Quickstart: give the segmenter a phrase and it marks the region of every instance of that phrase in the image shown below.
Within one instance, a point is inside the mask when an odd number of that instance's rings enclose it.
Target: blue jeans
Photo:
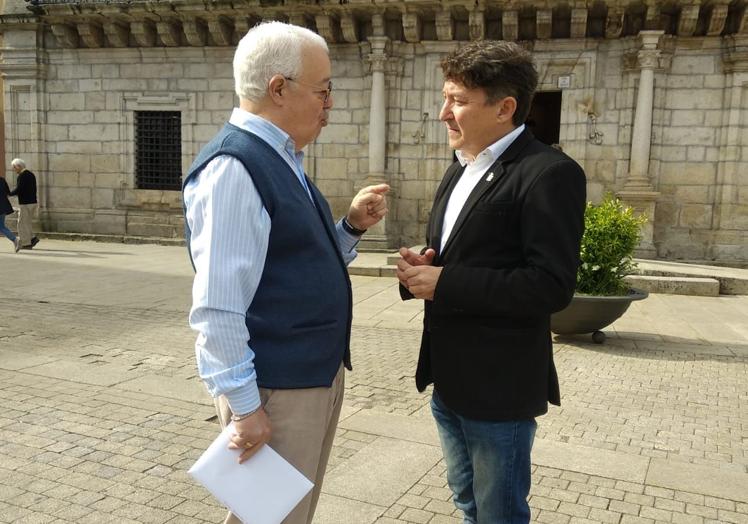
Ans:
[[[0,214],[0,232],[10,240],[14,243],[16,239],[16,235],[5,225],[5,215]]]
[[[484,421],[465,418],[446,407],[434,391],[431,402],[432,412],[437,425],[447,469],[448,484],[453,493],[454,504],[464,513],[464,524],[526,524],[530,522],[530,511],[527,499],[530,489],[531,464],[530,454],[537,424],[534,419],[502,422]]]

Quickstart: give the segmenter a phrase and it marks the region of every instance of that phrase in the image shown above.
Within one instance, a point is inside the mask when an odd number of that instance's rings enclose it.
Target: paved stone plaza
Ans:
[[[224,509],[185,472],[218,432],[210,400],[196,378],[192,334],[185,320],[190,301],[191,270],[184,248],[44,240],[36,249],[13,255],[9,243],[0,244],[2,314],[0,318],[0,491],[0,522],[149,523],[216,523],[222,520]],[[555,352],[564,405],[540,419],[533,459],[535,469],[531,497],[534,521],[546,523],[748,523],[748,296],[693,297],[654,295],[633,305],[628,314],[609,329],[606,345],[593,345],[587,337],[558,338]],[[347,374],[346,402],[315,524],[460,523],[450,499],[427,394],[418,394],[412,380],[420,333],[421,307],[418,302],[401,303],[394,278],[354,276],[353,373]]]

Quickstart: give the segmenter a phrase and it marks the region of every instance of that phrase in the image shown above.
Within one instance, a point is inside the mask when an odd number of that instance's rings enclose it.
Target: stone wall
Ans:
[[[40,176],[44,228],[57,231],[175,237],[183,235],[180,192],[134,189],[133,112],[137,110],[179,110],[182,116],[182,165],[185,172],[201,146],[222,126],[235,103],[231,68],[232,47],[183,47],[60,49],[53,36],[40,31],[6,33],[4,47],[15,38],[28,49],[41,38],[45,48],[38,51],[44,66],[39,77],[9,76],[3,81],[7,167],[14,156],[24,157]],[[650,176],[659,195],[654,222],[654,239],[659,255],[666,258],[748,260],[748,106],[747,72],[725,70],[723,37],[667,38],[663,39],[665,59],[656,72]],[[639,74],[629,58],[637,46],[635,37],[608,40],[578,39],[536,41],[533,49],[540,73],[540,90],[558,90],[562,78],[570,83],[562,89],[560,142],[566,153],[577,160],[587,171],[589,198],[598,201],[605,192],[621,190],[629,169],[631,135]],[[459,43],[455,41],[391,42],[386,76],[387,124],[386,172],[393,189],[387,232],[391,247],[422,242],[432,196],[452,156],[442,124],[438,121],[442,81],[438,60]],[[354,192],[366,183],[368,172],[368,132],[371,79],[367,57],[370,50],[367,43],[332,45],[334,107],[328,127],[308,150],[305,164],[309,175],[328,198],[337,217],[344,214]],[[590,115],[594,117],[603,142],[589,141]]]

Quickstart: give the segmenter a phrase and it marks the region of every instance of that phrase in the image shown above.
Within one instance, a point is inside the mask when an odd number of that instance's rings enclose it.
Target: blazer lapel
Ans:
[[[526,128],[509,146],[484,174],[481,179],[470,194],[458,216],[441,254],[442,257],[454,242],[473,208],[486,192],[505,176],[507,171],[506,164],[510,163],[524,148],[529,143],[533,140],[533,134]]]
[[[452,229],[442,252],[442,256],[446,253],[461,229],[470,213],[475,205],[489,188],[493,187],[497,182],[506,173],[501,159],[499,159],[484,173],[481,179],[474,188],[470,194],[459,214]]]
[[[432,208],[428,233],[429,246],[437,252],[437,258],[440,254],[442,229],[443,229],[444,217],[449,198],[455,186],[459,180],[465,168],[458,163],[454,163],[454,168],[450,169],[446,172],[442,184],[437,192]]]

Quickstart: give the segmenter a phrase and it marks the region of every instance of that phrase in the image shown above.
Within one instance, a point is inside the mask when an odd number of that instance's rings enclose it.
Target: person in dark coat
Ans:
[[[36,177],[31,171],[27,169],[25,161],[19,158],[15,158],[11,163],[12,168],[17,174],[16,188],[8,194],[12,196],[17,196],[19,203],[18,233],[22,249],[31,249],[40,241],[37,237],[33,235],[32,223],[37,207],[37,192]]]
[[[559,382],[553,360],[549,316],[569,304],[575,287],[586,197],[584,170],[568,156],[536,139],[525,124],[538,79],[530,54],[514,42],[476,41],[462,46],[442,60],[444,100],[440,115],[458,159],[448,168],[435,196],[427,232],[426,249],[420,254],[403,247],[397,271],[403,299],[417,298],[425,300],[424,329],[415,379],[420,392],[433,382],[431,408],[438,428],[454,502],[464,515],[464,524],[529,524],[531,511],[527,502],[531,480],[531,450],[536,428],[535,418],[547,412],[548,403],[560,404]]]
[[[13,213],[14,211],[8,198],[10,193],[10,189],[5,178],[5,173],[0,171],[0,232],[14,244],[15,252],[18,252],[21,244],[19,239],[5,224],[5,216]]]

